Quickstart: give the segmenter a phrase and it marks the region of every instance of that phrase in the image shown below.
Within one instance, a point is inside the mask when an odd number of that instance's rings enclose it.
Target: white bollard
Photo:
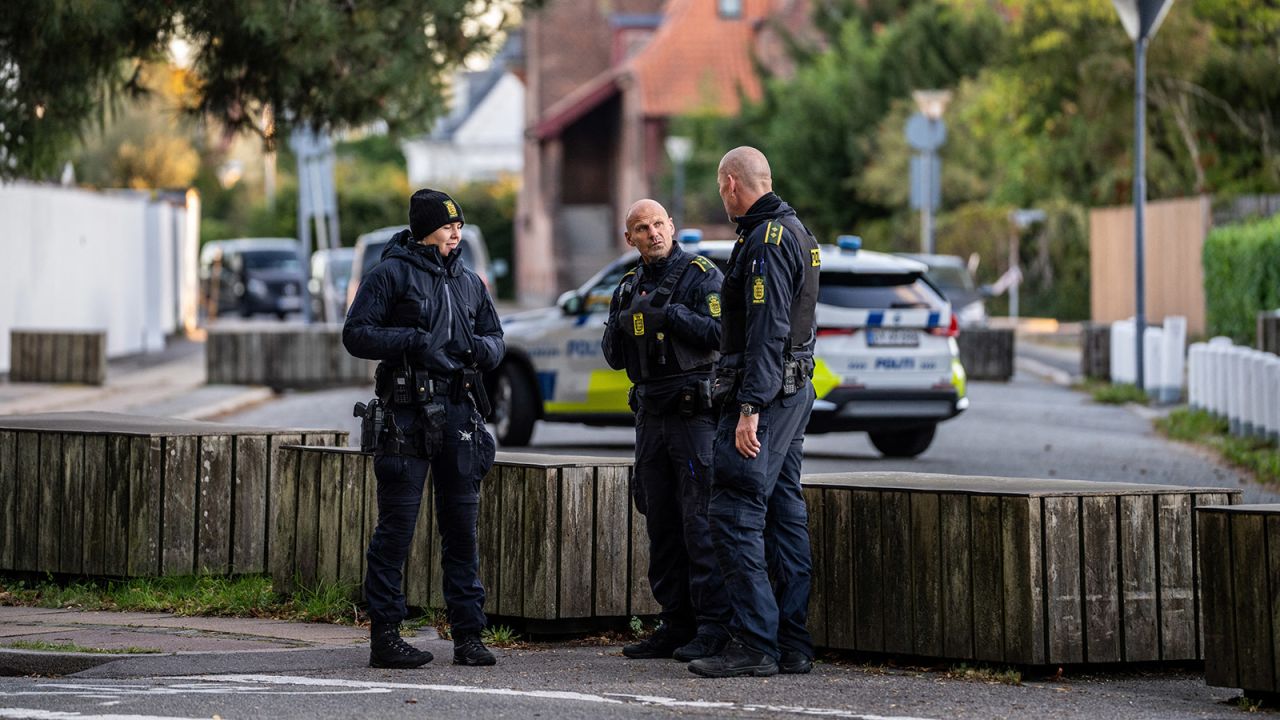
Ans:
[[[1207,394],[1210,399],[1208,404],[1211,414],[1217,419],[1226,419],[1228,406],[1227,377],[1228,355],[1233,342],[1228,338],[1219,336],[1209,340],[1209,352],[1211,360],[1205,371],[1205,380],[1207,388]]]
[[[1270,439],[1280,445],[1280,356],[1272,355],[1267,361],[1270,377],[1270,390],[1267,394],[1267,400],[1269,407],[1271,420],[1269,426]]]
[[[1190,344],[1187,354],[1187,399],[1189,410],[1201,410],[1204,406],[1204,399],[1202,395],[1202,387],[1200,383],[1200,376],[1205,358],[1203,354],[1207,347],[1206,343],[1199,342]]]
[[[1157,326],[1147,326],[1144,331],[1144,353],[1143,362],[1144,390],[1148,398],[1158,402],[1160,388],[1166,383],[1162,376],[1163,362],[1163,329]]]
[[[1182,316],[1167,316],[1164,321],[1160,354],[1160,382],[1158,386],[1158,401],[1162,404],[1177,404],[1182,398],[1182,389],[1185,370],[1186,334],[1186,318]]]
[[[1251,421],[1250,436],[1264,439],[1268,437],[1270,419],[1269,384],[1268,360],[1269,354],[1259,350],[1250,349],[1250,365],[1251,385],[1250,389]]]
[[[1112,384],[1136,384],[1136,363],[1135,330],[1133,317],[1129,319],[1113,322],[1111,326],[1110,353],[1110,370]]]
[[[1229,432],[1234,435],[1239,435],[1241,427],[1241,402],[1243,382],[1241,376],[1240,348],[1233,346],[1227,350],[1225,361],[1225,381],[1226,415],[1229,427]]]

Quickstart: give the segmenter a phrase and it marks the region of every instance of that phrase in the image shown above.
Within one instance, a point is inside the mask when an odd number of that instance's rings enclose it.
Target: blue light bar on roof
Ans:
[[[837,246],[842,250],[851,253],[855,253],[862,247],[862,240],[860,236],[852,235],[841,235],[837,237]]]
[[[683,245],[695,245],[701,242],[703,238],[703,230],[696,228],[683,229],[678,233],[677,240]]]

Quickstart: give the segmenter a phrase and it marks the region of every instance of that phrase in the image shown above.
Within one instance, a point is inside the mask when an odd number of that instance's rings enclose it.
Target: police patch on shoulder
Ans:
[[[820,251],[817,247],[810,250],[811,256],[811,267],[820,267]]]
[[[752,277],[751,282],[752,304],[764,304],[765,300],[765,277],[757,275]]]
[[[708,307],[711,317],[718,318],[721,316],[721,299],[719,293],[709,293],[707,296],[707,301]]]
[[[768,244],[780,244],[782,238],[783,226],[779,223],[771,222],[767,225],[764,242]]]
[[[713,267],[711,262],[707,258],[700,256],[694,256],[691,262],[694,265],[704,272],[709,272]]]

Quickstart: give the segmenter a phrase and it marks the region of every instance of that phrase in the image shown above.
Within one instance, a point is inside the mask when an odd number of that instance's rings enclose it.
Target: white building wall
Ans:
[[[506,73],[495,85],[448,142],[433,141],[423,138],[407,141],[403,145],[410,184],[416,187],[496,179],[503,174],[519,174],[523,168],[524,86],[512,73]]]
[[[196,289],[194,256],[199,227],[188,221],[186,208],[135,194],[111,194],[19,183],[0,186],[0,300],[0,373],[9,371],[11,329],[105,329],[108,357],[162,349],[165,337],[184,325],[183,308],[195,308],[195,297],[184,297]]]

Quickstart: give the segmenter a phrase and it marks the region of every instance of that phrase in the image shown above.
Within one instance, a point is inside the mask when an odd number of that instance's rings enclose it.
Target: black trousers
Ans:
[[[432,473],[437,523],[442,541],[443,592],[454,637],[479,632],[487,623],[483,610],[485,592],[478,576],[477,520],[480,482],[492,466],[495,456],[495,443],[471,402],[447,403],[443,447],[432,459],[403,454],[377,454],[374,467],[377,480],[378,522],[366,554],[367,568],[364,587],[371,620],[377,623],[399,623],[407,614],[403,589],[403,569],[412,542],[428,470]],[[395,409],[398,426],[406,428],[413,424],[417,409]]]
[[[716,561],[708,519],[708,505],[711,489],[711,464],[715,425],[714,417],[706,413],[685,418],[677,412],[653,413],[641,408],[637,413],[636,455],[634,492],[637,509],[645,516],[649,541],[649,580],[654,597],[662,607],[661,620],[678,632],[709,634],[726,638],[731,611],[720,569]]]

